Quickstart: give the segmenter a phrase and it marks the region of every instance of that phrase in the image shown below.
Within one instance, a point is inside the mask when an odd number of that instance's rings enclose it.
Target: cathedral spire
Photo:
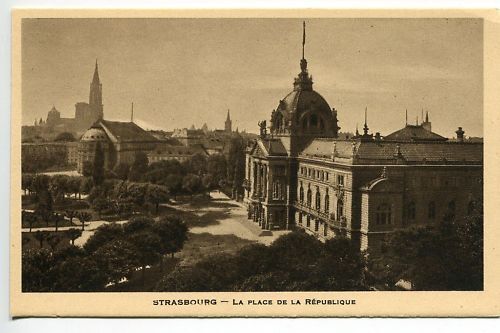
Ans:
[[[98,69],[98,64],[97,59],[96,57],[95,67],[92,83],[98,84],[100,83]]]
[[[230,111],[228,108],[227,115],[225,123],[225,132],[232,132],[232,122],[230,118]]]
[[[89,101],[89,105],[91,113],[93,114],[92,118],[96,120],[103,119],[103,115],[102,92],[102,85],[99,78],[98,67],[97,59],[96,59],[94,72],[92,81],[90,85]]]

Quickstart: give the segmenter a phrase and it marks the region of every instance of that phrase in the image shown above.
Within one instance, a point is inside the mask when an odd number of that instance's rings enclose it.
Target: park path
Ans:
[[[74,244],[78,246],[83,246],[87,241],[94,233],[96,229],[102,225],[111,223],[115,223],[122,224],[128,222],[127,220],[112,222],[101,220],[97,221],[93,221],[85,223],[85,229],[80,237],[75,240]],[[81,230],[81,222],[72,226],[59,227],[57,231],[66,231],[70,229],[77,229]],[[39,231],[55,231],[55,227],[43,227],[39,228],[33,228],[32,233]],[[22,228],[22,232],[29,232],[29,228]]]
[[[265,233],[265,235],[261,235],[262,231],[256,224],[247,218],[247,211],[245,206],[241,203],[231,199],[222,192],[215,191],[210,193],[212,203],[223,202],[228,204],[232,204],[230,208],[209,207],[210,205],[202,210],[201,211],[203,212],[219,210],[223,209],[228,211],[228,217],[218,220],[219,223],[203,227],[198,227],[190,228],[190,232],[195,233],[209,233],[215,235],[221,235],[232,234],[240,238],[259,242],[269,246],[275,239],[284,234],[290,232],[284,230],[268,232]],[[199,209],[195,210],[193,208],[193,212],[200,212]]]

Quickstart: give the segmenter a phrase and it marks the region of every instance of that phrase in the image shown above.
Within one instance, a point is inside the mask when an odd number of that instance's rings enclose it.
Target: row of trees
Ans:
[[[178,267],[159,282],[156,287],[157,291],[183,292],[214,291],[315,291],[338,290],[366,290],[364,274],[365,261],[363,256],[347,238],[336,238],[323,243],[312,236],[302,232],[293,232],[282,236],[269,246],[258,244],[247,246],[234,255],[226,254],[212,256],[190,267]]]
[[[104,290],[108,285],[118,283],[124,279],[130,279],[135,272],[141,270],[143,282],[147,266],[158,264],[163,267],[163,256],[172,255],[181,250],[187,238],[187,227],[185,223],[175,216],[165,216],[158,221],[145,217],[135,217],[123,226],[115,223],[107,224],[100,226],[82,248],[71,245],[65,248],[58,250],[51,248],[26,249],[22,255],[22,288],[24,292],[77,291],[97,291]]]
[[[132,182],[113,179],[104,181],[101,185],[93,187],[88,197],[88,201],[100,217],[102,213],[108,214],[112,213],[122,217],[129,215],[135,210],[141,210],[148,208],[154,209],[154,213],[158,214],[159,207],[160,203],[167,202],[169,198],[169,189],[165,186],[153,184]]]

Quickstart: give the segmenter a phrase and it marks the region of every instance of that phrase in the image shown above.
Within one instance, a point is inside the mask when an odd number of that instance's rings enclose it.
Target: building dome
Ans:
[[[55,107],[54,105],[51,110],[48,113],[48,115],[58,115],[59,117],[60,113]]]
[[[337,118],[337,114],[335,109],[331,109],[326,100],[317,92],[312,89],[312,77],[308,75],[307,68],[307,62],[302,58],[301,65],[301,72],[294,82],[294,90],[284,97],[279,103],[278,107],[272,112],[271,119],[271,132],[274,134],[293,133],[304,135],[311,134],[330,137],[332,136],[336,137],[338,133]]]
[[[96,127],[92,127],[86,131],[81,138],[81,141],[92,142],[96,142],[98,141],[103,142],[108,140],[107,136],[105,132],[102,128]]]

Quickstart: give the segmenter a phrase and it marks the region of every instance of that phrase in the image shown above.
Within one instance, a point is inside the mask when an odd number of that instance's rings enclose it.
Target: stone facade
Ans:
[[[459,129],[462,139],[453,142],[431,131],[431,123],[427,114],[424,124],[418,125],[407,125],[402,129],[383,137],[379,133],[371,135],[366,120],[362,134],[357,133],[352,139],[338,139],[337,112],[312,88],[312,80],[307,71],[307,61],[302,59],[300,73],[294,82],[294,90],[279,102],[278,108],[271,112],[271,125],[260,122],[261,134],[258,140],[248,148],[246,158],[245,201],[248,208],[248,217],[265,229],[286,229],[301,228],[322,240],[340,235],[349,237],[361,249],[377,255],[380,250],[382,241],[395,230],[412,226],[440,223],[445,215],[465,216],[482,203],[483,159],[483,143],[464,142],[463,130]]]

